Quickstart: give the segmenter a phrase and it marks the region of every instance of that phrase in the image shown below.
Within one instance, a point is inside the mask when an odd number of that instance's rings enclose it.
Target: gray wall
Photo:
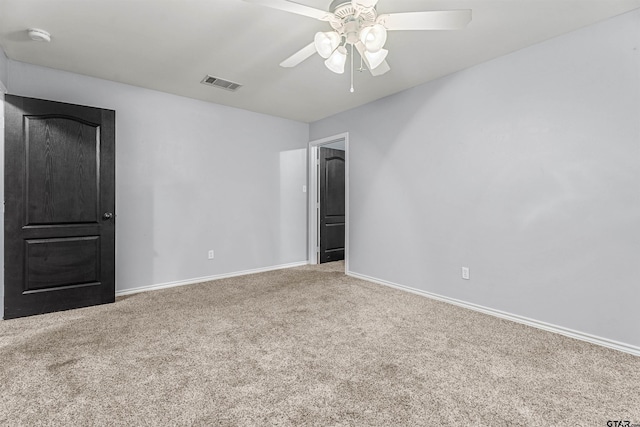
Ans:
[[[312,124],[309,139],[313,140],[348,131],[350,142],[350,271],[368,276],[640,347],[640,268],[640,49],[640,11],[635,11]],[[461,280],[460,267],[470,266],[471,280]]]
[[[10,93],[26,96],[107,108],[116,110],[116,138],[117,290],[121,290],[306,261],[306,194],[301,191],[306,181],[306,149],[309,128],[306,124],[56,70],[26,64],[9,60]],[[215,249],[215,260],[207,260],[208,249]],[[215,90],[204,86],[201,90]]]
[[[8,60],[1,46],[0,48],[0,81],[5,88],[9,87],[8,86]]]

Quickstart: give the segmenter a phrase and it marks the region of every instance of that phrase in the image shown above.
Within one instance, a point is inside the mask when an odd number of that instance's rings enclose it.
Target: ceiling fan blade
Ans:
[[[382,75],[386,73],[391,69],[389,65],[385,59],[379,66],[374,69],[370,71],[373,76],[378,76]]]
[[[247,2],[253,3],[272,8],[313,18],[324,21],[328,21],[333,15],[332,13],[286,0],[243,0]]]
[[[472,18],[472,12],[469,8],[462,10],[436,11],[409,12],[407,13],[394,13],[380,16],[377,21],[385,26],[388,30],[453,30],[465,28]]]
[[[316,53],[316,50],[314,42],[312,42],[288,58],[283,61],[280,65],[281,67],[288,68],[294,67],[296,66]]]
[[[355,45],[355,46],[365,64],[370,71],[373,76],[377,76],[382,75],[389,71],[390,71],[390,67],[386,60],[382,62],[379,66],[374,69],[372,69],[365,55],[366,48],[364,44],[359,40]]]

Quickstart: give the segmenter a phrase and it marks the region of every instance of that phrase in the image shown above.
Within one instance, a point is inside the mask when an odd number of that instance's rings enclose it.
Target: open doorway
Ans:
[[[309,142],[309,263],[316,264],[345,259],[345,270],[348,271],[349,253],[348,249],[349,221],[348,202],[349,198],[348,149],[348,133]]]

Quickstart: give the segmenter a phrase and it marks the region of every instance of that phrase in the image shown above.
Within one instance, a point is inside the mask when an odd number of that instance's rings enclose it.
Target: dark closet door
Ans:
[[[5,103],[5,319],[112,302],[115,298],[115,111],[7,95]]]
[[[345,151],[320,147],[320,170],[320,263],[335,261],[344,259],[345,245]]]

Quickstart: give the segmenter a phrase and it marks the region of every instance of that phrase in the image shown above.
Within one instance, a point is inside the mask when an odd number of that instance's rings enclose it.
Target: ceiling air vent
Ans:
[[[237,91],[242,85],[238,83],[233,82],[216,77],[208,75],[200,82],[203,84],[231,91]]]

